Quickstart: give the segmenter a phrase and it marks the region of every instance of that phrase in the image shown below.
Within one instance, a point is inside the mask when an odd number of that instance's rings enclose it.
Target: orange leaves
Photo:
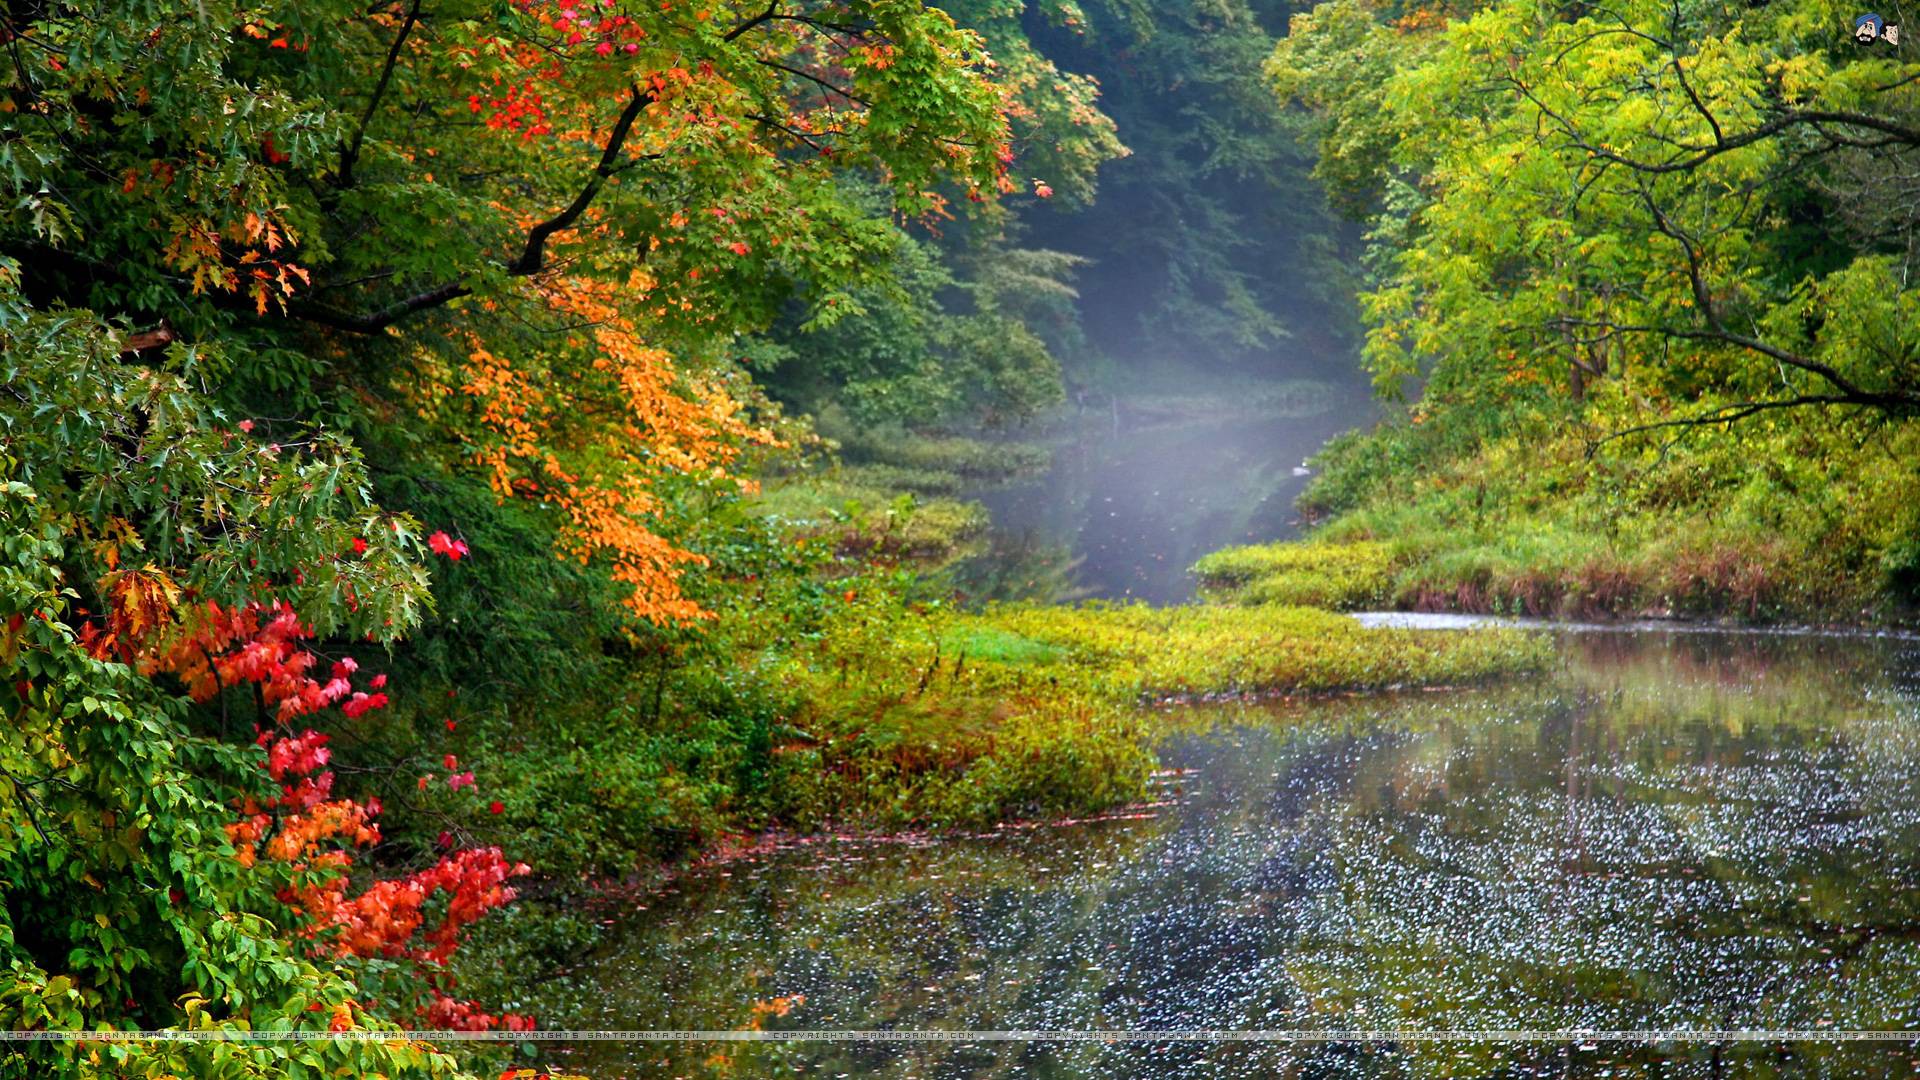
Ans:
[[[263,244],[268,252],[277,251],[284,241],[279,226],[255,213],[250,211],[245,214],[242,225],[242,231],[248,243]]]
[[[545,395],[510,364],[472,339],[460,392],[479,401],[479,422],[493,437],[475,450],[475,459],[486,468],[495,494],[503,499],[514,493],[515,459],[537,458],[541,451],[533,419],[544,411]]]
[[[334,799],[328,734],[310,729],[289,735],[270,728],[257,741],[267,749],[266,773],[281,786],[281,795],[264,803],[250,797],[239,803],[239,818],[224,827],[241,865],[254,868],[263,858],[288,869],[292,877],[277,895],[302,919],[296,930],[320,952],[343,957],[378,957],[412,960],[420,970],[416,989],[428,1023],[482,1029],[501,1024],[516,1029],[531,1029],[532,1020],[519,1016],[493,1017],[469,1002],[452,1001],[439,991],[440,969],[470,923],[514,898],[509,879],[530,872],[525,864],[508,862],[497,847],[458,850],[418,873],[376,881],[358,893],[350,893],[353,850],[380,843],[379,800]],[[176,635],[176,648],[162,660],[193,685],[233,686],[246,679],[283,695],[282,719],[290,713],[284,702],[310,704],[312,693],[333,704],[346,697],[360,665],[350,658],[335,660],[325,685],[305,677],[320,661],[298,641],[306,636],[293,612],[283,608],[226,611],[209,604],[189,633]],[[333,1006],[330,1030],[354,1028],[354,1002]],[[199,670],[182,668],[188,653],[201,657]],[[369,684],[377,692],[386,682],[383,674]],[[369,696],[354,692],[349,703]]]
[[[638,270],[621,282],[560,275],[527,283],[534,298],[572,332],[539,353],[508,357],[469,335],[454,394],[435,389],[430,378],[412,388],[423,411],[437,406],[466,412],[472,423],[454,423],[498,498],[537,498],[561,515],[560,554],[585,562],[604,559],[612,578],[630,588],[626,607],[637,617],[663,625],[701,618],[705,613],[681,595],[678,578],[684,567],[703,561],[657,534],[653,522],[660,505],[652,484],[667,475],[723,479],[745,445],[772,442],[771,434],[745,421],[739,404],[716,382],[687,376],[666,351],[647,342],[624,305],[644,300],[654,282]],[[427,371],[445,371],[426,358]]]
[[[337,955],[409,957],[437,965],[449,957],[465,927],[486,913],[514,899],[515,891],[505,883],[530,871],[524,864],[508,863],[497,846],[460,850],[439,860],[434,866],[405,877],[374,882],[365,892],[350,898],[330,887],[302,898],[314,906],[314,935],[325,935]],[[428,926],[424,909],[432,898],[444,893],[444,910],[437,925]],[[423,935],[425,947],[413,947],[415,934]]]
[[[170,576],[150,562],[141,570],[114,571],[102,579],[102,588],[113,604],[108,621],[110,631],[123,642],[134,643],[142,641],[155,632],[172,624],[181,589]],[[108,561],[117,563],[117,547]]]
[[[256,314],[266,315],[270,301],[284,310],[286,299],[294,294],[292,279],[297,278],[304,284],[311,284],[307,270],[296,265],[275,260],[267,260],[261,265],[251,267],[248,294],[256,302]],[[254,263],[256,256],[250,251],[241,260],[243,264]]]
[[[564,541],[570,554],[585,562],[602,555],[610,559],[613,579],[633,589],[626,603],[636,616],[661,624],[692,621],[707,615],[699,606],[679,595],[678,572],[683,565],[705,563],[702,556],[677,548],[651,530],[645,522],[656,504],[642,477],[634,476],[618,487],[581,484],[557,497],[570,520]]]
[[[145,675],[165,671],[181,679],[195,701],[209,701],[224,688],[250,684],[258,686],[261,703],[274,708],[275,719],[282,722],[338,704],[353,718],[388,704],[385,693],[354,691],[350,679],[355,667],[350,659],[336,664],[324,682],[310,674],[316,658],[302,643],[312,636],[289,607],[277,602],[268,607],[254,604],[233,611],[212,603],[186,611],[186,617],[166,634],[135,643],[141,650],[138,667]],[[375,692],[383,680],[375,679]]]
[[[266,314],[271,303],[282,307],[294,291],[294,280],[308,286],[311,282],[309,272],[297,264],[265,256],[298,239],[298,234],[284,224],[250,209],[239,220],[223,225],[204,219],[177,221],[161,256],[169,266],[189,276],[194,294],[211,291],[244,292],[255,301],[257,314]],[[134,177],[129,173],[129,192]],[[237,247],[229,254],[229,244]]]
[[[650,73],[644,81],[651,91],[655,100],[664,100],[677,90],[683,90],[692,86],[694,79],[693,74],[684,68],[675,66]],[[705,68],[706,73],[711,73],[712,69],[710,65]]]

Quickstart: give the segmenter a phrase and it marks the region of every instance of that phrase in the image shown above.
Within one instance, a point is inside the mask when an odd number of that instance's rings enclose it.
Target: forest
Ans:
[[[1902,631],[1920,609],[1920,45],[1855,37],[1856,11],[1825,0],[1169,0],[9,0],[0,61],[0,667],[0,1077],[627,1076],[516,1034],[593,1026],[591,959],[686,875],[821,838],[968,836],[1151,811],[1184,782],[1174,710],[1256,700],[1390,702],[1372,691],[1491,693],[1590,670],[1519,618]],[[687,1027],[759,1029],[805,1013],[804,995],[722,974]],[[1631,672],[1688,686],[1801,669],[1746,655]],[[819,1071],[820,1065],[702,1051],[659,1076]],[[1496,616],[1464,633],[1354,619],[1353,611]],[[963,872],[1015,886],[1032,868],[985,858]],[[109,1032],[296,1035],[300,1038],[112,1039]],[[951,1075],[1010,1075],[1005,1064],[949,1062]],[[1339,998],[1326,968],[1299,991]],[[1826,909],[1808,927],[1871,922]],[[1313,724],[1358,725],[1335,705]]]

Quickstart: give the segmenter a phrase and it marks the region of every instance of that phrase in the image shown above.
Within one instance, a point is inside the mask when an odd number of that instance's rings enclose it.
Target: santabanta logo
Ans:
[[[1857,17],[1854,23],[1854,38],[1857,43],[1863,45],[1870,45],[1878,41],[1883,41],[1889,45],[1897,46],[1899,42],[1899,26],[1887,23],[1879,14],[1867,13]]]

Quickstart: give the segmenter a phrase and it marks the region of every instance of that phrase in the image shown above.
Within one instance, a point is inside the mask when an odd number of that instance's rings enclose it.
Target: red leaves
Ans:
[[[435,1027],[461,1027],[485,1017],[487,1025],[465,1029],[484,1030],[497,1021],[464,1002],[462,1010],[445,1010],[430,971],[438,968],[452,953],[464,928],[488,912],[511,901],[516,894],[505,882],[529,871],[525,864],[509,864],[497,847],[459,850],[438,860],[434,866],[404,877],[378,881],[358,896],[347,898],[339,885],[345,881],[344,872],[327,889],[308,891],[301,900],[326,904],[309,910],[315,921],[308,936],[325,937],[335,955],[410,959],[423,966],[423,979],[436,1001],[422,1012]],[[429,925],[425,907],[438,895],[446,898],[438,924]],[[451,847],[451,836],[442,833],[443,847]]]
[[[451,539],[445,531],[437,531],[428,537],[428,548],[435,553],[443,555],[456,562],[468,554],[470,549],[464,540]]]
[[[261,145],[262,153],[269,164],[274,165],[283,164],[290,160],[289,156],[278,151],[271,132],[263,137]]]
[[[269,605],[252,604],[229,610],[209,601],[165,648],[145,657],[139,666],[146,675],[168,670],[181,678],[196,701],[207,701],[224,688],[253,684],[259,686],[261,701],[276,707],[276,717],[283,722],[330,706],[349,696],[351,683],[337,667],[325,684],[310,676],[316,657],[300,643],[313,636],[288,606],[278,600]]]
[[[422,1017],[429,1027],[450,1030],[486,1031],[497,1026],[512,1031],[532,1030],[535,1026],[533,1018],[511,1013],[497,1017],[480,1010],[475,1002],[453,999],[435,990],[431,1006],[422,1010]]]
[[[299,917],[296,930],[322,952],[410,960],[420,968],[416,992],[402,1008],[415,1007],[432,1022],[482,1029],[500,1025],[519,1030],[533,1026],[525,1016],[496,1017],[440,994],[437,974],[469,923],[514,898],[508,880],[528,872],[524,864],[508,863],[497,848],[456,850],[452,834],[441,834],[442,857],[432,867],[403,877],[375,881],[357,894],[352,893],[353,850],[380,842],[379,801],[335,798],[329,734],[308,727],[291,733],[280,725],[334,706],[350,721],[389,704],[386,673],[374,675],[363,690],[353,688],[362,666],[351,655],[324,660],[308,646],[314,634],[286,604],[278,601],[227,608],[214,603],[187,604],[170,615],[164,628],[137,635],[148,648],[139,665],[148,676],[163,671],[176,675],[202,703],[229,689],[255,696],[270,712],[257,741],[265,751],[265,775],[280,786],[277,797],[243,799],[225,832],[241,865],[251,867],[267,859],[286,868],[279,896]],[[428,548],[457,561],[468,553],[467,545],[439,531],[428,538]],[[359,1007],[334,1008],[333,1030],[350,1030]],[[476,785],[472,770],[447,776],[452,791]],[[450,772],[461,763],[449,753],[442,760]],[[7,631],[16,635],[25,620],[15,619]],[[495,800],[489,811],[503,814],[505,805]],[[422,775],[419,789],[427,791],[430,778]]]
[[[390,702],[389,696],[383,692],[372,693],[356,692],[349,699],[341,705],[341,711],[348,719],[358,719],[367,712],[387,706]]]
[[[363,554],[367,551],[369,546],[366,540],[359,537],[354,537],[351,543],[351,549],[354,554]]]
[[[533,90],[534,80],[526,79],[516,86],[507,86],[503,97],[485,98],[477,94],[468,97],[471,112],[488,112],[485,122],[489,128],[519,132],[523,142],[544,134],[550,134],[553,130],[545,109],[542,95]]]
[[[750,245],[743,241],[736,241],[729,245],[730,250],[736,255],[740,256],[744,256],[750,253],[751,249]]]
[[[331,752],[324,746],[329,738],[326,734],[309,729],[295,737],[275,739],[269,747],[268,772],[274,780],[280,780],[288,772],[299,774],[314,772],[328,764]]]

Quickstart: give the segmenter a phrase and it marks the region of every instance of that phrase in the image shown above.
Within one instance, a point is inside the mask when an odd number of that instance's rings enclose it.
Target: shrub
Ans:
[[[1388,599],[1394,558],[1389,545],[1368,540],[1343,543],[1283,543],[1230,548],[1204,556],[1192,569],[1212,595],[1255,604],[1278,604],[1348,610],[1380,605]]]

